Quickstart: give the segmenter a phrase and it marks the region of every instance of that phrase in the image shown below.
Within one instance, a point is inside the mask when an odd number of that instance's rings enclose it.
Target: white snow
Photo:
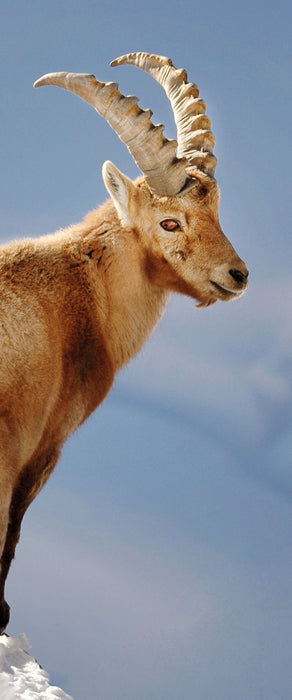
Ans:
[[[4,635],[0,636],[0,700],[72,700],[72,698],[62,690],[55,686],[51,686],[49,682],[49,676],[27,652],[30,646],[24,633],[15,638]]]

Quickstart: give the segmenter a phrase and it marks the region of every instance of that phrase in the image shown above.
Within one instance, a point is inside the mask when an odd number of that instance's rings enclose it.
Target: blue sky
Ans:
[[[177,67],[185,67],[205,100],[216,138],[217,176],[221,191],[221,226],[250,269],[250,289],[240,301],[200,310],[187,298],[173,297],[162,321],[137,358],[117,378],[111,394],[87,423],[68,441],[54,475],[27,514],[6,594],[13,610],[9,634],[27,633],[34,653],[56,682],[77,700],[178,700],[278,700],[291,695],[291,510],[292,490],[291,467],[291,313],[292,291],[291,264],[290,124],[291,120],[291,5],[287,2],[185,2],[182,8],[177,2],[148,3],[45,0],[16,1],[1,8],[0,36],[2,67],[0,98],[1,122],[1,240],[40,235],[78,220],[107,197],[100,173],[103,161],[109,158],[131,178],[137,175],[136,165],[105,121],[79,99],[55,88],[33,91],[32,82],[46,71],[63,70],[94,72],[99,80],[116,80],[125,94],[138,94],[141,106],[153,109],[153,121],[165,123],[167,137],[175,136],[171,112],[163,91],[150,77],[132,68],[111,69],[108,62],[125,51],[144,50],[170,56]]]

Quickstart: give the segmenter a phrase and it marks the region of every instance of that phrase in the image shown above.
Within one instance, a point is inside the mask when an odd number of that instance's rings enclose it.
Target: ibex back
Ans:
[[[198,88],[188,81],[184,70],[176,70],[169,59],[138,52],[118,59],[113,64],[133,64],[150,73],[163,87],[171,102],[177,129],[177,142],[168,140],[162,135],[163,126],[153,126],[150,112],[140,110],[136,98],[122,96],[115,83],[100,83],[91,75],[61,73],[49,74],[37,81],[36,86],[54,84],[76,93],[92,105],[107,120],[127,146],[144,176],[132,182],[108,161],[103,165],[103,178],[111,200],[87,216],[83,222],[51,235],[4,246],[0,251],[1,355],[0,387],[1,401],[0,434],[1,455],[0,470],[0,630],[5,629],[9,619],[9,607],[4,599],[4,584],[19,536],[22,518],[28,506],[51,474],[65,440],[103,400],[110,388],[116,371],[137,353],[161,315],[171,291],[179,292],[198,300],[200,306],[207,306],[219,299],[226,301],[240,297],[247,285],[247,269],[220,228],[218,217],[219,194],[214,174],[216,163],[213,153],[214,139],[203,101],[198,96]]]

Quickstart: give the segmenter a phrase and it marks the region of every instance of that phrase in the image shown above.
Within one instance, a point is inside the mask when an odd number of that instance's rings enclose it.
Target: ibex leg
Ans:
[[[55,466],[59,455],[59,450],[54,449],[30,462],[22,471],[9,502],[10,510],[8,505],[9,516],[6,515],[6,527],[4,545],[2,549],[0,577],[0,634],[4,630],[8,623],[9,619],[9,607],[4,599],[4,591],[5,583],[11,562],[14,556],[16,546],[19,539],[22,519],[28,507],[49,477]]]
[[[2,569],[2,557],[5,546],[9,521],[9,515],[12,493],[12,485],[7,478],[7,477],[0,474],[0,563],[0,635],[7,625],[9,620],[9,607],[4,600],[4,591],[2,588],[1,584],[3,576],[5,576],[4,569]]]

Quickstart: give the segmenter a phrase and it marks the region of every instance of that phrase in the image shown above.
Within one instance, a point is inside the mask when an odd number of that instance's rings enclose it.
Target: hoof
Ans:
[[[5,602],[7,601],[2,601],[0,604],[0,634],[2,634],[7,626],[9,621],[10,614],[10,610],[9,605]]]

